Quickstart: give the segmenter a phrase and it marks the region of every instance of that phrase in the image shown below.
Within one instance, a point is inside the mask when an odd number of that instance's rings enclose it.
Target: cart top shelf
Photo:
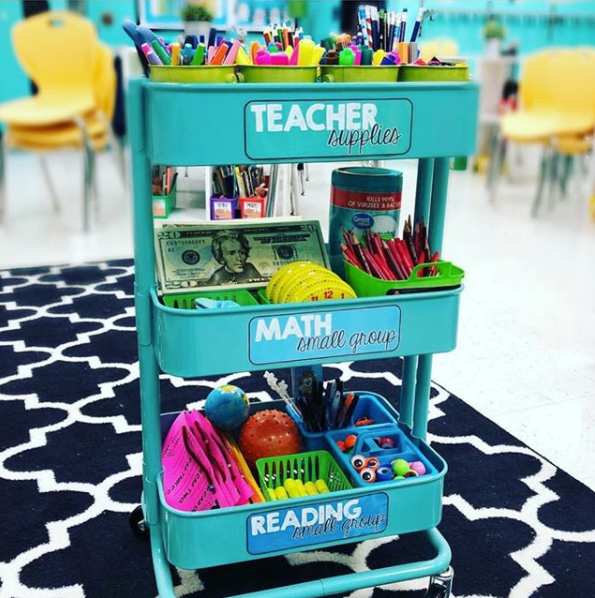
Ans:
[[[142,103],[132,108],[144,110],[146,131],[133,131],[132,135],[140,135],[132,147],[145,148],[151,163],[185,166],[250,163],[328,162],[373,159],[427,158],[471,155],[475,148],[478,87],[475,83],[447,83],[293,84],[215,84],[211,85],[155,83],[143,78],[132,83],[142,87],[142,93],[134,94]]]

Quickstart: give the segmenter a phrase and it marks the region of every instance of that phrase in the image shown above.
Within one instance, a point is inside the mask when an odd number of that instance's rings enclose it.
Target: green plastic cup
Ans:
[[[399,82],[440,82],[469,81],[469,66],[443,66],[421,65],[401,65],[399,68]]]
[[[323,82],[350,83],[389,82],[393,83],[397,81],[399,66],[370,66],[368,65],[358,66],[320,65],[321,78]]]
[[[235,73],[235,65],[229,65],[173,66],[160,66],[152,65],[150,68],[150,79],[156,82],[179,83],[237,83],[238,79]]]
[[[275,66],[253,65],[243,65],[238,67],[240,76],[239,78],[240,82],[253,83],[315,83],[317,78],[317,66]]]

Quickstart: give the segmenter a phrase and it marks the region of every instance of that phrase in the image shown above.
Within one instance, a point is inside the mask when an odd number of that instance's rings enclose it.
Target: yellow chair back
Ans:
[[[74,13],[62,12],[47,12],[26,19],[15,25],[12,30],[12,42],[17,59],[30,78],[35,82],[41,95],[63,96],[66,102],[74,96],[87,96],[92,88],[93,72],[98,44],[96,30],[90,21]]]
[[[561,48],[553,51],[550,64],[551,72],[550,76],[552,101],[559,109],[574,116],[584,115],[595,119],[595,48],[586,46],[573,48]]]
[[[112,53],[108,46],[98,41],[97,53],[96,56],[94,78],[94,90],[96,106],[106,117],[109,121],[113,117],[115,106],[116,97],[117,77],[113,62],[114,58]]]
[[[551,82],[551,70],[552,50],[545,50],[531,55],[527,57],[523,64],[519,87],[519,99],[523,110],[535,111],[551,109],[552,105]]]

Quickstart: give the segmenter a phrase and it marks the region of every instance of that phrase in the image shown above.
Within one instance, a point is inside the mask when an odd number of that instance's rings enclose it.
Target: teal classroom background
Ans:
[[[421,42],[439,38],[450,38],[457,41],[460,54],[468,59],[472,67],[475,59],[483,52],[482,26],[489,10],[501,17],[508,31],[507,42],[517,41],[521,56],[548,46],[595,45],[595,1],[579,1],[557,2],[534,0],[498,0],[490,2],[486,0],[425,0],[424,7],[438,11],[432,21],[425,23]],[[17,0],[3,0],[0,5],[0,102],[30,94],[30,86],[13,53],[10,38],[10,28],[23,17],[22,1]],[[137,19],[136,0],[92,0],[85,3],[87,16],[96,24],[101,40],[114,47],[130,46],[130,41],[121,29],[120,24],[124,18]],[[329,32],[339,32],[339,0],[313,0],[309,2],[285,2],[289,10],[306,14],[298,20],[301,27],[317,41],[327,36]],[[387,1],[388,10],[409,9],[410,20],[414,19],[420,4],[419,0],[396,1]],[[49,5],[52,10],[67,10],[71,3],[64,0],[50,0]],[[107,15],[111,16],[111,24],[105,25],[102,18]],[[350,2],[355,12],[360,2]]]

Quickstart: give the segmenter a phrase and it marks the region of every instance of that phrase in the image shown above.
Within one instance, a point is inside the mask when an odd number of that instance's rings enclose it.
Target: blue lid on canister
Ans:
[[[344,167],[333,170],[332,175],[332,186],[336,188],[356,192],[398,193],[402,191],[403,180],[403,176],[402,172],[386,168],[372,167],[358,167]]]

